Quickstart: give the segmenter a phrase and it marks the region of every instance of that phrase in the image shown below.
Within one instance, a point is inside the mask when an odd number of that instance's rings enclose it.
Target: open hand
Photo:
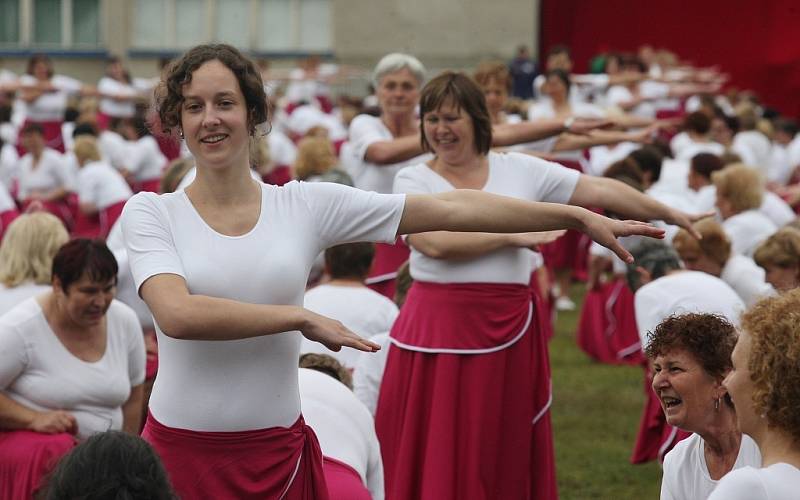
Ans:
[[[715,215],[715,211],[711,211],[695,214],[688,214],[679,210],[671,209],[668,218],[664,219],[664,221],[670,224],[678,226],[686,230],[696,239],[702,239],[702,237],[698,231],[693,227],[693,223],[705,218],[710,217]]]
[[[380,349],[380,345],[362,338],[357,335],[345,327],[341,322],[315,313],[306,309],[303,310],[304,318],[303,326],[300,330],[304,337],[323,344],[329,349],[336,352],[340,351],[342,347],[348,347],[367,352],[375,352]]]
[[[634,259],[628,250],[623,247],[617,239],[619,237],[637,235],[662,239],[664,236],[664,230],[656,227],[648,223],[638,221],[630,220],[621,221],[612,219],[594,213],[587,210],[588,217],[585,219],[583,231],[595,241],[607,248],[611,250],[626,263],[631,263]]]

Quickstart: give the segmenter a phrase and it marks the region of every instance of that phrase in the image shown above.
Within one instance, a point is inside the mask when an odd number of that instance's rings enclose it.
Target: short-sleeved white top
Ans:
[[[709,473],[704,453],[705,442],[699,435],[693,434],[689,437],[679,442],[664,458],[660,500],[687,500],[706,499],[720,481],[712,479]],[[755,442],[748,435],[743,435],[736,460],[731,471],[747,466],[760,467],[761,463],[761,455]]]
[[[149,277],[160,274],[177,274],[185,279],[190,293],[230,299],[246,303],[302,306],[309,271],[316,256],[326,247],[353,241],[394,241],[404,206],[405,197],[365,192],[337,184],[291,182],[282,187],[261,184],[262,192],[261,212],[256,225],[245,235],[228,236],[216,232],[201,218],[184,191],[167,194],[140,193],[128,200],[122,216],[122,226],[131,269],[138,290]],[[246,339],[223,341],[179,340],[165,335],[156,322],[160,365],[150,401],[150,409],[156,419],[168,426],[201,431],[238,431],[293,425],[300,413],[297,373],[300,341],[300,332],[292,331]]]
[[[312,369],[299,368],[299,383],[301,402],[304,419],[318,437],[323,455],[336,459],[349,465],[358,472],[364,484],[371,493],[373,500],[379,500],[384,498],[383,468],[379,445],[372,416],[367,409],[346,386],[331,376]]]
[[[783,463],[779,463],[763,468],[745,467],[731,472],[722,479],[707,500],[794,500],[798,498],[798,486],[800,486],[800,470],[791,464]]]
[[[103,159],[107,161],[116,169],[120,170],[127,167],[129,150],[128,152],[128,142],[119,134],[110,130],[105,130],[100,133],[97,142]]]
[[[134,141],[126,141],[125,147],[126,155],[123,162],[124,167],[134,175],[137,181],[147,181],[160,178],[163,170],[167,164],[167,160],[161,151],[155,138],[149,135],[146,135]]]
[[[647,334],[655,329],[658,324],[670,315],[690,313],[709,313],[720,314],[735,326],[739,324],[739,318],[746,306],[733,289],[722,280],[709,274],[695,271],[681,271],[658,278],[644,285],[635,292],[634,301],[636,321],[643,348],[648,344]]]
[[[35,191],[48,191],[61,187],[71,189],[70,176],[62,154],[57,151],[49,148],[45,148],[35,168],[33,168],[33,156],[29,153],[22,157],[20,163],[18,199],[25,200]]]
[[[373,336],[370,340],[380,345],[381,349],[375,353],[366,354],[360,357],[356,368],[353,373],[353,391],[356,396],[368,409],[374,417],[375,414],[383,375],[388,357],[388,352],[392,347],[389,331]]]
[[[776,232],[778,228],[770,219],[758,210],[748,210],[732,216],[724,220],[722,225],[731,242],[731,252],[752,256],[759,244]]]
[[[27,281],[10,288],[5,285],[0,283],[0,317],[27,299],[41,294],[52,289],[51,285],[40,285],[31,281]]]
[[[145,375],[145,351],[142,331],[134,312],[127,306],[117,301],[112,302],[106,314],[107,330],[106,350],[102,358],[95,362],[85,362],[70,353],[51,329],[36,298],[29,298],[0,318],[0,387],[5,394],[24,406],[40,411],[65,410],[75,416],[78,424],[78,439],[84,439],[95,433],[111,429],[120,430],[123,423],[122,405],[128,400],[132,387],[143,383]]]
[[[17,208],[15,203],[9,192],[4,184],[0,183],[0,214]]]
[[[390,300],[384,296],[364,286],[341,286],[324,284],[307,291],[304,298],[304,307],[319,314],[341,321],[346,327],[363,338],[369,338],[373,336],[390,330],[399,312],[397,306]],[[321,353],[331,355],[349,369],[355,369],[361,352],[353,349],[343,349],[338,352],[331,351],[321,344],[303,338],[301,346],[301,353]]]
[[[4,144],[0,150],[0,181],[7,189],[11,189],[15,180],[18,178],[19,166],[19,158],[15,145],[14,147],[13,142]]]
[[[57,89],[52,92],[45,92],[32,102],[25,104],[24,108],[27,119],[36,122],[63,121],[69,95],[80,91],[82,84],[80,81],[63,75],[55,75],[50,79],[50,83]],[[22,85],[36,85],[39,81],[34,77],[28,74],[20,76],[19,83]]]
[[[272,130],[268,136],[269,149],[270,153],[270,157],[273,163],[278,166],[289,166],[293,165],[296,159],[296,147],[286,135],[278,130]]]
[[[764,174],[768,174],[770,160],[770,156],[772,144],[766,136],[760,132],[755,130],[749,130],[737,133],[734,137],[731,149],[741,157],[743,162],[752,167],[756,168]]]
[[[733,288],[748,308],[760,299],[775,293],[773,287],[765,281],[765,273],[764,269],[758,266],[750,257],[735,254],[730,256],[722,270],[720,278]]]
[[[347,167],[356,187],[360,189],[382,193],[391,193],[395,175],[404,167],[429,160],[432,156],[427,154],[418,156],[405,161],[389,165],[379,165],[370,163],[365,160],[366,151],[371,144],[383,141],[390,141],[395,139],[392,134],[379,118],[368,115],[359,115],[352,120],[349,131],[349,143],[353,158],[342,161]]]
[[[482,191],[526,200],[559,203],[567,203],[571,198],[580,176],[576,171],[548,161],[518,153],[500,153],[490,152],[488,156],[489,164],[489,177]],[[434,259],[426,256],[412,247],[410,261],[411,276],[416,280],[440,283],[509,283],[528,284],[534,263],[529,249],[505,248],[468,260],[450,260]],[[401,170],[396,177],[394,187],[395,192],[410,194],[431,194],[452,191],[455,187],[424,163]]]
[[[687,144],[684,144],[679,153],[674,154],[675,159],[679,161],[690,161],[696,154],[707,153],[720,156],[725,152],[725,148],[721,144],[714,142],[698,142],[692,141],[690,137]]]
[[[112,117],[121,118],[129,118],[134,116],[135,112],[135,103],[133,100],[119,101],[109,98],[100,98],[99,108],[100,112]],[[100,93],[118,96],[135,97],[137,93],[136,89],[132,86],[109,77],[102,77],[98,83],[97,89]]]
[[[91,203],[101,210],[132,197],[133,193],[121,174],[107,163],[102,161],[88,163],[79,170],[77,176],[77,190],[80,203]]]

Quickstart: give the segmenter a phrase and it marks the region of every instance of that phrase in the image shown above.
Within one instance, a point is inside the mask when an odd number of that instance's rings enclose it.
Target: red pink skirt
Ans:
[[[588,292],[583,303],[577,334],[577,345],[591,358],[602,363],[639,365],[645,360],[641,351],[641,344],[635,320],[633,295],[623,279],[616,279]]]
[[[410,249],[399,237],[394,244],[376,243],[375,248],[375,254],[369,275],[365,283],[368,287],[394,301],[395,287],[395,280],[398,269],[409,259]]]
[[[7,500],[30,500],[37,489],[43,485],[43,481],[48,473],[52,471],[59,459],[71,450],[75,445],[75,440],[73,436],[65,433],[57,434],[45,434],[24,430],[6,432],[0,432],[0,498]]]
[[[202,432],[166,427],[149,414],[141,436],[152,445],[161,458],[176,492],[183,500],[214,499],[260,500],[266,499],[305,500],[328,500],[328,494],[323,471],[322,456],[317,438],[301,417],[289,428],[278,427],[240,432]]]
[[[376,427],[382,450],[387,499],[557,499],[551,423],[549,411],[551,400],[550,368],[545,338],[540,331],[529,286],[508,284],[437,284],[415,281],[392,331],[392,342],[377,407]]]
[[[329,496],[332,500],[371,500],[372,496],[366,487],[357,471],[345,463],[326,456],[323,459],[323,468],[328,490]]]

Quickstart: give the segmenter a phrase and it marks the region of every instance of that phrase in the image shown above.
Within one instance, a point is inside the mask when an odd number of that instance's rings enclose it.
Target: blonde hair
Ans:
[[[0,246],[0,282],[8,287],[15,287],[29,280],[41,285],[51,284],[52,261],[59,248],[69,240],[69,236],[63,224],[57,217],[45,212],[37,212],[20,216],[11,223]]]
[[[696,231],[700,233],[702,239],[698,240],[689,234],[687,230],[682,228],[675,235],[672,243],[677,252],[683,257],[684,253],[694,251],[698,252],[712,259],[714,262],[723,267],[730,257],[731,249],[730,240],[719,223],[709,217],[696,222],[693,226]]]
[[[180,158],[172,161],[164,172],[160,180],[159,187],[161,193],[173,193],[183,178],[194,165],[193,159],[187,158]]]
[[[96,162],[101,160],[100,155],[96,139],[88,135],[81,135],[74,139],[73,151],[80,165],[82,166],[90,161]]]
[[[266,170],[264,173],[268,173],[271,168],[269,168],[272,160],[268,141],[266,137],[258,134],[251,139],[250,148],[250,157],[251,165],[259,171]]]
[[[722,197],[730,203],[732,209],[737,213],[759,208],[763,202],[764,184],[763,178],[757,170],[741,163],[730,165],[721,170],[712,173],[712,180],[716,188],[717,197]]]
[[[480,62],[473,76],[474,80],[482,87],[494,82],[504,87],[509,94],[512,87],[512,78],[506,64],[501,61],[484,61]]]
[[[754,259],[756,263],[764,269],[773,266],[784,268],[800,267],[800,231],[790,227],[784,227],[772,235],[758,246],[754,254]]]
[[[765,417],[769,426],[778,428],[789,433],[795,441],[800,441],[800,412],[796,411],[800,403],[800,314],[800,289],[794,289],[779,295],[762,299],[742,315],[741,327],[750,335],[752,340],[748,364],[753,387],[752,403],[756,413]]]
[[[305,137],[298,144],[296,161],[293,168],[295,177],[301,181],[313,175],[321,175],[328,171],[338,163],[332,144],[329,139],[320,137]]]

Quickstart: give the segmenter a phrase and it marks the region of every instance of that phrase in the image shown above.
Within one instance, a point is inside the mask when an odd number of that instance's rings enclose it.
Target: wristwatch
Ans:
[[[563,126],[565,131],[570,131],[571,127],[576,119],[572,116],[570,116],[564,121]]]

